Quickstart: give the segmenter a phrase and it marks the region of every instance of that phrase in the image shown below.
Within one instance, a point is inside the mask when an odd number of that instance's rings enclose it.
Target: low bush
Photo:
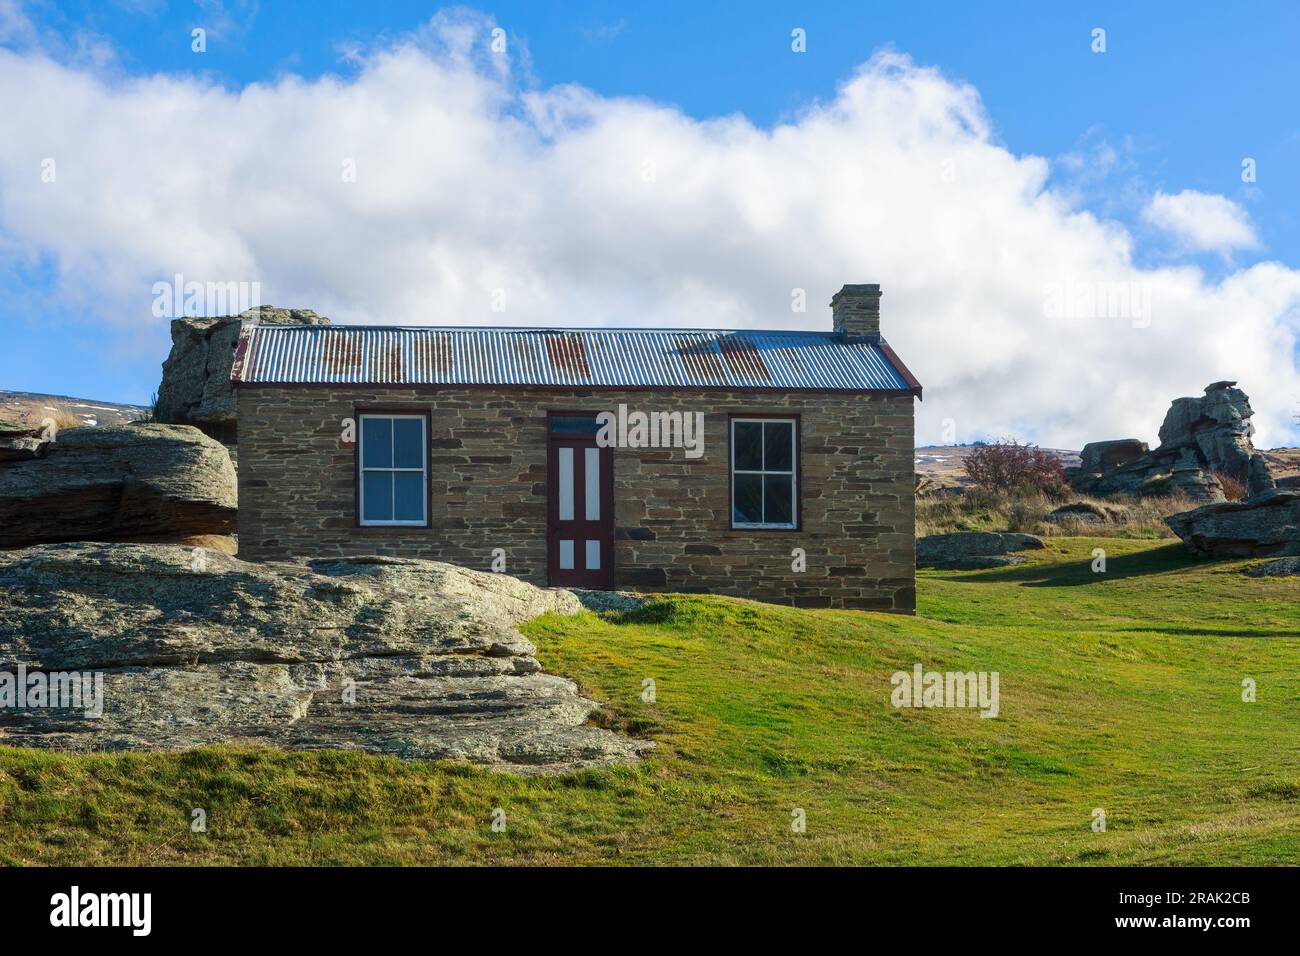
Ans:
[[[1068,493],[1069,488],[1060,459],[1055,455],[1034,445],[1009,440],[997,442],[977,444],[965,458],[964,465],[968,477],[978,486],[986,490],[1006,492],[1034,491],[1057,499]]]

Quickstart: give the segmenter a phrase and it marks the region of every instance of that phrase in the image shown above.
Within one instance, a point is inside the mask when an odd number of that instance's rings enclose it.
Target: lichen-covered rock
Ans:
[[[427,561],[380,558],[253,564],[219,553],[161,545],[47,545],[0,554],[0,670],[103,671],[104,711],[98,719],[70,710],[0,710],[0,743],[73,749],[174,749],[231,741],[298,749],[355,749],[419,759],[461,759],[524,772],[564,770],[633,760],[649,745],[585,723],[598,704],[581,696],[573,681],[542,673],[533,648],[515,625],[545,612],[575,613],[581,605],[570,591],[540,589],[514,578]]]
[[[1103,473],[1115,470],[1139,458],[1149,451],[1148,444],[1137,439],[1120,439],[1114,440],[1091,442],[1085,445],[1080,453],[1080,470],[1086,473]]]
[[[200,534],[231,534],[235,529],[237,496],[234,471],[225,448],[192,427],[136,423],[67,430],[42,446],[39,457],[0,465],[0,548],[12,548],[42,542],[175,538]]]
[[[1166,517],[1165,521],[1193,552],[1215,557],[1254,557],[1300,555],[1300,490],[1276,490],[1260,496],[1236,501],[1220,502]]]
[[[235,350],[242,325],[250,323],[330,325],[330,319],[307,309],[278,309],[272,306],[263,306],[235,316],[181,318],[171,322],[172,348],[164,363],[157,403],[158,420],[165,423],[194,425],[223,443],[233,444],[237,436],[237,407],[230,379]]]
[[[37,457],[42,443],[39,429],[20,423],[0,420],[0,464],[15,461],[29,460]]]
[[[1158,431],[1162,449],[1193,447],[1199,452],[1199,458],[1210,471],[1226,474],[1244,483],[1248,477],[1250,461],[1255,454],[1251,439],[1253,428],[1249,420],[1253,415],[1248,396],[1231,381],[1221,381],[1207,386],[1203,396],[1175,399]]]
[[[1300,556],[1294,556],[1276,559],[1242,569],[1244,574],[1251,577],[1285,577],[1300,576]]]
[[[1139,496],[1146,498],[1163,497],[1181,493],[1194,502],[1215,503],[1226,499],[1222,483],[1215,474],[1196,465],[1185,462],[1171,466],[1167,472],[1162,468],[1142,482],[1138,489]]]
[[[1068,503],[1060,506],[1044,516],[1043,520],[1058,523],[1074,521],[1083,523],[1094,524],[1116,523],[1125,520],[1130,514],[1129,509],[1120,505],[1101,505],[1091,502],[1080,501]]]
[[[1252,497],[1262,495],[1274,490],[1277,486],[1270,469],[1268,462],[1264,456],[1257,454],[1250,459],[1247,483],[1247,496]]]
[[[969,570],[1003,566],[1019,563],[1024,559],[1010,552],[1043,548],[1044,544],[1041,538],[1031,534],[1006,532],[954,532],[921,537],[916,542],[916,566],[952,570]]]

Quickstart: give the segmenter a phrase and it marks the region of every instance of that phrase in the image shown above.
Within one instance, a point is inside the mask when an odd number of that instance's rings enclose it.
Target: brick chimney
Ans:
[[[878,340],[880,336],[880,299],[882,295],[879,284],[845,285],[835,294],[830,303],[833,313],[833,328],[835,332],[844,334],[848,339],[867,339]]]

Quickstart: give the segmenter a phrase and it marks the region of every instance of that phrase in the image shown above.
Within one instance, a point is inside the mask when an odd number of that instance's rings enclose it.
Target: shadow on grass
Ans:
[[[952,581],[972,584],[993,583],[1018,583],[1030,587],[1065,587],[1095,584],[1101,581],[1174,572],[1205,565],[1205,561],[1189,554],[1181,544],[1171,544],[1165,547],[1139,551],[1123,555],[1107,555],[1105,574],[1093,572],[1091,555],[1069,562],[1029,563],[950,578]]]

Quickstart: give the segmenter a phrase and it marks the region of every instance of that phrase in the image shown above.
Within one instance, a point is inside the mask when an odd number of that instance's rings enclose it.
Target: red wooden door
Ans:
[[[606,589],[613,587],[613,466],[612,447],[597,447],[594,435],[552,433],[548,440],[547,488],[548,500],[548,579],[552,586]]]

